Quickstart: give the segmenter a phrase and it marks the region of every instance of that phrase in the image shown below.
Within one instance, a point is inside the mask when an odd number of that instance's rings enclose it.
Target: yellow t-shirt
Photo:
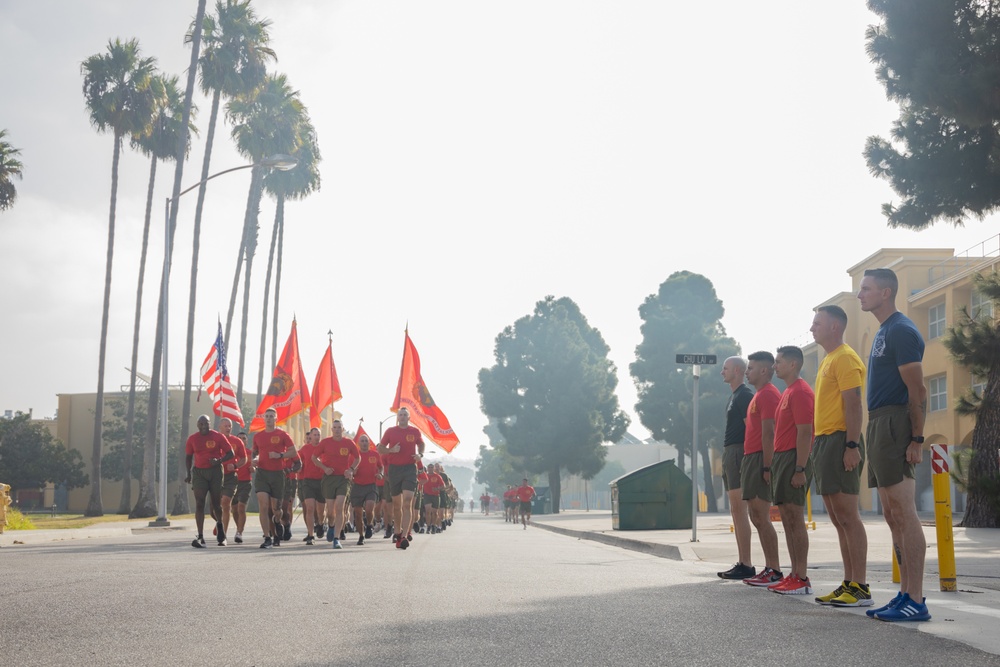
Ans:
[[[818,370],[815,389],[814,431],[816,435],[825,435],[840,431],[846,431],[846,422],[841,392],[860,387],[864,392],[865,365],[855,351],[846,344],[842,344],[823,359]]]

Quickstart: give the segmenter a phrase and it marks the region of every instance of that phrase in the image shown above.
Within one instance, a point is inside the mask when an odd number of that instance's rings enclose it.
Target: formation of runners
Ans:
[[[924,342],[915,324],[894,307],[899,283],[893,270],[881,268],[865,271],[857,296],[863,311],[872,313],[879,321],[867,367],[843,338],[849,320],[844,310],[832,304],[817,308],[810,332],[826,354],[818,369],[815,391],[800,376],[804,353],[796,346],[778,347],[776,355],[764,351],[725,360],[721,375],[734,391],[727,407],[723,460],[723,480],[729,498],[738,550],[738,563],[718,576],[786,595],[813,595],[807,569],[809,541],[803,511],[813,479],[838,536],[844,569],[844,580],[835,590],[815,598],[819,604],[844,607],[872,607],[865,614],[883,621],[918,621],[931,619],[922,590],[926,544],[915,504],[915,465],[921,462],[926,398],[922,367]],[[901,591],[887,603],[875,609],[867,579],[867,537],[858,504],[862,469],[867,456],[869,488],[877,488],[882,511],[890,530],[901,575]],[[772,504],[778,508],[791,562],[789,571],[783,574],[779,562],[777,535],[769,517]],[[752,563],[750,549],[751,523],[756,528],[766,562],[759,573]],[[864,439],[862,433],[862,398],[867,397],[868,423]],[[771,381],[775,375],[787,385],[781,393]]]
[[[205,548],[204,526],[206,501],[211,502],[210,515],[215,523],[213,534],[218,546],[226,546],[231,520],[235,525],[234,542],[242,545],[251,486],[257,498],[262,536],[261,549],[271,549],[291,540],[296,496],[299,502],[307,534],[302,540],[308,546],[325,537],[335,551],[342,548],[348,532],[358,532],[357,545],[364,545],[377,531],[403,551],[412,543],[414,533],[438,534],[452,525],[459,494],[440,463],[422,464],[425,446],[420,431],[409,425],[408,409],[399,408],[396,425],[387,429],[376,447],[363,432],[356,441],[346,436],[341,420],[332,421],[330,437],[324,438],[316,427],[307,432],[305,445],[298,449],[288,433],[276,425],[276,412],[270,409],[264,413],[264,429],[254,434],[249,443],[245,433],[232,435],[232,421],[222,418],[218,432],[211,429],[208,415],[198,417],[198,431],[188,438],[186,445],[187,478],[195,494],[197,535],[191,545],[196,548]]]

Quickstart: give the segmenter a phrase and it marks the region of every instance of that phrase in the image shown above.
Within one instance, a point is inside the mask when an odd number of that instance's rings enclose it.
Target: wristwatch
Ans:
[[[765,472],[769,472],[771,471],[771,467],[769,466],[763,466],[762,471]]]
[[[849,449],[856,449],[859,447],[859,443],[854,441],[847,441],[845,446]]]
[[[803,466],[797,466],[799,465],[795,466],[794,471],[796,473],[804,473],[805,471],[805,467]]]
[[[916,443],[919,444],[923,444],[925,440],[924,436],[911,436],[911,441]]]

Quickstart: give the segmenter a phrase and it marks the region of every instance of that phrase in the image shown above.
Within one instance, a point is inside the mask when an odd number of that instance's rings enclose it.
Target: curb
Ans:
[[[533,522],[529,523],[534,527],[539,528],[559,534],[580,539],[585,539],[624,549],[635,551],[662,558],[679,561],[683,561],[680,550],[676,545],[654,544],[637,540],[609,535],[600,532],[580,531]]]

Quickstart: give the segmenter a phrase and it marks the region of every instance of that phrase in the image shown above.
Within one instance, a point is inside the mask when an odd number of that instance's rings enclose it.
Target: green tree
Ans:
[[[476,468],[475,481],[484,486],[491,495],[501,495],[508,485],[518,484],[523,476],[521,472],[522,468],[519,461],[508,452],[506,447],[492,448],[482,445],[475,463]]]
[[[102,471],[104,478],[114,481],[123,481],[131,476],[138,478],[142,470],[142,445],[137,441],[128,439],[128,399],[115,398],[108,401],[103,430],[104,440],[107,450],[103,458]],[[177,445],[181,431],[179,415],[173,414],[169,423],[168,458],[168,481],[177,481],[176,464],[180,451]],[[133,420],[134,428],[144,430],[147,417],[144,406],[140,404],[134,407]],[[133,450],[131,457],[128,451],[130,443]],[[130,475],[125,474],[126,469],[130,471]]]
[[[971,370],[974,376],[986,378],[985,388],[981,396],[969,389],[967,394],[959,399],[957,410],[960,414],[973,414],[976,418],[970,456],[964,471],[968,499],[962,525],[967,527],[988,528],[1000,528],[1000,466],[996,448],[1000,438],[1000,324],[994,313],[1000,312],[1000,275],[993,273],[986,275],[974,275],[975,287],[994,304],[990,313],[964,311],[943,341],[946,348],[957,361]]]
[[[262,314],[261,345],[257,393],[257,400],[260,401],[264,380],[268,297],[272,267],[276,254],[276,263],[272,328],[272,352],[271,363],[267,368],[275,368],[277,360],[280,284],[281,277],[286,199],[300,200],[320,189],[320,177],[318,167],[321,158],[315,130],[303,105],[302,114],[298,124],[300,136],[295,151],[290,156],[297,161],[296,167],[288,171],[274,170],[264,176],[264,188],[276,201],[275,218],[266,274]]]
[[[113,265],[119,162],[123,138],[134,133],[146,133],[151,123],[157,97],[157,87],[153,85],[155,70],[155,58],[141,58],[138,41],[133,39],[123,43],[117,39],[108,43],[107,53],[96,54],[86,59],[80,67],[84,78],[83,91],[92,124],[98,132],[111,132],[114,140],[111,180],[111,193],[103,305],[99,351],[98,385],[96,395],[96,414],[93,443],[91,495],[85,513],[88,517],[104,515],[101,494],[102,419],[103,407],[105,361]]]
[[[599,331],[591,327],[575,302],[567,297],[557,299],[550,295],[536,304],[534,311],[504,329],[496,338],[494,367],[480,369],[478,386],[483,412],[494,419],[511,455],[520,458],[527,472],[548,475],[554,510],[558,511],[560,499],[560,469],[583,475],[595,475],[603,465],[606,452],[603,443],[617,441],[627,429],[629,419],[619,408],[615,392],[617,381],[615,365],[607,358],[609,349]]]
[[[10,485],[13,492],[19,489],[39,489],[49,483],[62,484],[70,489],[86,486],[89,482],[80,452],[66,449],[61,442],[54,438],[46,425],[32,421],[28,415],[18,414],[12,419],[0,419],[0,480]]]
[[[683,470],[685,453],[690,456],[693,437],[693,377],[691,366],[675,364],[675,355],[681,353],[699,353],[716,354],[720,360],[740,353],[740,347],[727,335],[721,321],[725,311],[710,280],[704,276],[687,271],[680,271],[672,274],[659,288],[657,293],[649,295],[640,307],[642,340],[636,349],[636,359],[629,368],[638,391],[637,411],[640,421],[651,433],[654,439],[676,444],[679,454],[679,467]],[[704,487],[709,503],[709,511],[718,511],[711,471],[709,449],[713,447],[721,452],[725,423],[725,406],[732,392],[714,371],[704,369],[699,385],[699,450],[703,463]]]
[[[881,18],[881,23],[867,28],[867,52],[876,67],[876,77],[884,85],[888,98],[899,103],[900,113],[887,139],[876,136],[868,138],[864,155],[873,175],[887,180],[901,199],[900,204],[886,203],[882,208],[890,226],[922,229],[941,219],[960,225],[970,216],[980,218],[1000,206],[1000,60],[995,49],[1000,35],[1000,5],[982,0],[868,0],[868,8]]]
[[[181,124],[182,130],[179,134],[175,151],[175,167],[171,199],[176,202],[181,192],[184,164],[188,146],[188,130],[193,106],[193,98],[201,40],[201,25],[205,15],[207,0],[199,0],[194,24],[197,28],[191,36],[191,55],[185,92]],[[157,434],[156,429],[157,420],[149,419],[146,426],[143,465],[139,496],[130,516],[136,518],[157,516],[156,483],[155,479]],[[160,379],[162,357],[163,305],[163,283],[169,279],[169,270],[172,263],[172,253],[177,217],[177,206],[169,206],[168,235],[171,251],[165,259],[168,271],[161,277],[155,334],[148,407],[148,414],[156,414],[159,403]]]
[[[182,423],[188,423],[191,412],[191,399],[196,301],[202,215],[210,168],[211,155],[221,98],[224,96],[229,99],[253,94],[265,81],[267,63],[276,59],[274,52],[268,47],[270,21],[258,19],[248,0],[223,2],[218,0],[215,7],[216,16],[205,16],[202,24],[203,46],[199,64],[202,91],[212,96],[212,101],[194,220],[187,326],[186,334],[184,391],[182,401]],[[194,25],[185,40],[193,40]],[[182,514],[187,510],[180,505],[176,510]]]
[[[249,96],[237,98],[227,103],[227,116],[233,125],[232,134],[239,152],[252,162],[257,163],[272,155],[281,154],[291,155],[297,152],[303,136],[301,124],[306,117],[298,92],[292,89],[285,75],[270,75],[262,87]],[[265,167],[254,167],[252,175],[245,214],[242,238],[242,261],[238,262],[234,278],[234,285],[238,283],[243,261],[245,261],[242,319],[237,380],[237,398],[242,404],[249,312],[250,281],[259,228],[258,217],[263,190]],[[227,319],[227,331],[235,308],[235,289],[231,294],[230,315]]]
[[[17,158],[20,154],[20,149],[14,148],[5,138],[8,130],[0,130],[0,212],[12,208],[17,196],[17,192],[13,182],[15,178],[19,180],[23,178],[23,165]]]
[[[158,95],[153,120],[147,133],[133,133],[130,141],[132,147],[150,158],[150,170],[139,266],[133,334],[130,373],[130,383],[126,421],[124,470],[133,470],[132,454],[138,449],[133,446],[135,429],[134,422],[136,395],[136,376],[143,291],[157,165],[160,160],[174,159],[178,138],[182,132],[183,102],[178,86],[178,77],[158,75],[153,80],[153,86],[162,89],[162,94]],[[129,514],[131,510],[131,488],[132,474],[123,477],[122,493],[118,513]],[[196,128],[190,123],[189,132],[197,133]],[[141,473],[141,465],[137,465],[136,479]],[[141,448],[136,463],[141,464]],[[186,154],[191,146],[188,139]]]

